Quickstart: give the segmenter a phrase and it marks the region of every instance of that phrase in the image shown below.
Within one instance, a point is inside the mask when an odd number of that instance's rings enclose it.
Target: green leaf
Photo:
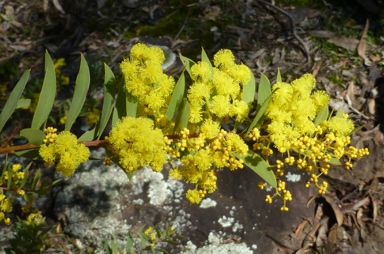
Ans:
[[[187,127],[189,121],[190,111],[190,105],[188,101],[186,99],[185,101],[185,106],[184,106],[181,118],[181,129],[183,129]]]
[[[157,227],[154,228],[154,229],[156,232],[157,237],[160,239],[162,239],[162,234],[161,230]]]
[[[183,98],[185,90],[185,78],[184,71],[179,78],[174,89],[169,105],[167,110],[166,115],[169,120],[172,120],[174,116],[176,111],[179,107]]]
[[[75,88],[73,97],[69,111],[67,117],[65,125],[65,130],[69,131],[76,120],[84,104],[87,94],[89,88],[90,80],[90,74],[88,65],[86,60],[84,56],[81,54],[80,68],[79,72],[77,76]]]
[[[8,164],[8,153],[6,153],[5,156],[5,158],[3,162],[4,163],[3,166],[2,172],[0,176],[0,182],[2,181],[5,173],[7,171],[6,168]],[[2,189],[0,189],[0,194],[4,194],[2,192]]]
[[[202,48],[201,57],[201,59],[202,61],[207,63],[210,64],[211,68],[212,66],[212,65],[209,59],[209,58],[206,53],[204,49],[205,48]]]
[[[132,236],[131,233],[128,233],[127,239],[126,242],[126,253],[129,253],[133,245],[134,241]]]
[[[362,129],[366,126],[360,125],[362,126],[359,126],[353,129],[355,130],[351,131],[350,135],[351,135],[357,131]]]
[[[24,137],[28,140],[29,143],[34,144],[38,146],[42,145],[45,137],[45,133],[39,129],[27,128],[20,131],[20,135]]]
[[[147,236],[143,233],[138,233],[137,235],[139,236],[141,244],[142,249],[144,249],[146,247],[148,240]]]
[[[317,126],[318,125],[322,123],[326,120],[328,119],[329,114],[329,110],[328,105],[326,105],[322,108],[321,108],[314,122]]]
[[[97,131],[96,132],[97,139],[101,139],[100,138],[107,125],[112,113],[115,95],[116,91],[115,90],[115,78],[113,73],[109,66],[104,63],[104,68],[105,72],[104,79],[104,93],[103,104],[100,119],[96,127]]]
[[[113,237],[111,244],[108,246],[110,247],[112,252],[110,253],[114,254],[118,254],[119,253],[118,250],[118,244],[116,238],[116,237],[113,233],[112,235],[112,239]]]
[[[92,141],[94,139],[95,135],[95,131],[96,131],[94,127],[92,130],[89,130],[82,134],[78,139],[79,143],[80,142]]]
[[[110,160],[118,166],[125,172],[128,177],[129,180],[133,180],[132,179],[134,172],[127,172],[125,171],[123,166],[120,164],[120,160],[118,156],[117,156],[109,149],[105,149],[106,153]]]
[[[184,110],[185,110],[185,107],[187,100],[186,98],[183,98],[180,104],[179,110],[179,114],[176,115],[174,130],[174,132],[180,128],[182,127],[180,125]]]
[[[274,173],[269,167],[269,166],[266,161],[257,154],[249,150],[247,155],[244,157],[240,157],[244,162],[245,166],[246,165],[257,174],[266,182],[271,186],[275,188],[277,187],[277,183],[276,178]]]
[[[3,128],[8,120],[15,110],[18,104],[18,101],[20,98],[27,82],[29,77],[30,71],[31,70],[26,70],[28,71],[25,71],[20,79],[10,94],[8,99],[3,108],[0,114],[0,133]]]
[[[31,186],[32,190],[36,190],[35,191],[39,190],[39,186],[37,186],[39,180],[41,176],[41,169],[39,168],[36,172],[34,176],[34,178]]]
[[[29,107],[31,103],[31,99],[19,99],[16,107],[17,109],[20,108],[27,108]]]
[[[333,165],[342,165],[339,159],[337,158],[333,155],[331,155],[331,159],[330,159],[329,163]]]
[[[31,168],[32,162],[31,162],[24,168],[23,173],[24,171],[24,177],[19,187],[20,189],[24,187],[28,179],[29,174],[28,173],[30,166]]]
[[[37,149],[28,149],[26,150],[17,151],[14,153],[18,156],[26,158],[33,160],[41,159],[40,155],[39,154],[39,150]]]
[[[278,82],[282,82],[281,73],[280,74],[280,69],[279,67],[277,71],[276,84]]]
[[[271,85],[269,79],[263,74],[261,74],[259,86],[258,91],[258,102],[257,100],[258,107],[261,107],[265,101],[269,98],[272,93],[271,89]]]
[[[268,106],[272,96],[269,96],[263,103],[260,108],[259,108],[255,117],[249,127],[246,133],[247,134],[249,134],[255,126],[256,127],[260,127],[262,124],[264,119],[264,115],[266,110]]]
[[[118,109],[115,107],[114,109],[113,107],[112,118],[111,125],[113,129],[114,125],[115,127],[119,119],[118,117],[119,113],[118,114]]]
[[[126,92],[124,87],[120,87],[119,91],[118,92],[118,97],[117,97],[115,106],[113,110],[112,119],[112,128],[115,127],[119,119],[122,119],[125,115],[126,117]]]
[[[344,115],[344,112],[342,107],[340,107],[337,112],[335,116],[336,117],[341,117],[341,119]]]
[[[162,248],[154,248],[153,251],[153,253],[160,253],[169,254],[169,252]]]
[[[12,175],[13,177],[13,171],[11,166],[9,166],[8,169],[8,175],[7,188],[9,189],[11,187],[13,178]]]
[[[190,64],[193,63],[193,64],[196,63],[192,60],[186,57],[185,57],[180,54],[179,57],[180,55],[180,60],[181,60],[185,68],[189,74],[190,75],[191,75],[190,68]]]
[[[136,117],[137,113],[138,102],[136,97],[127,92],[126,91],[127,96],[126,97],[126,108],[127,116]]]
[[[106,254],[113,254],[112,250],[109,244],[105,241],[103,241],[103,247]]]
[[[125,172],[130,182],[131,180],[132,182],[133,175],[134,177],[134,172],[132,171],[128,172]],[[124,168],[120,166],[122,169]]]
[[[33,201],[35,197],[34,195],[32,198],[32,196],[25,193],[23,196],[24,201],[26,201],[28,203]]]
[[[212,67],[212,63],[210,62],[209,58],[206,53],[204,49],[205,48],[202,48],[201,57],[202,62],[205,62],[209,64],[211,68],[211,72],[213,73]]]
[[[252,72],[250,73],[251,77],[250,80],[243,88],[242,100],[249,104],[254,101],[254,100],[256,89],[255,79],[253,74]]]
[[[47,50],[45,53],[45,75],[43,83],[42,88],[33,118],[31,128],[34,129],[40,129],[42,125],[46,122],[51,111],[53,106],[56,94],[56,76],[53,62]]]

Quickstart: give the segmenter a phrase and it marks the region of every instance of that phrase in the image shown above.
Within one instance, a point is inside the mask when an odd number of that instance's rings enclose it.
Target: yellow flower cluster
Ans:
[[[60,118],[59,123],[59,124],[64,125],[65,125],[66,121],[68,117],[67,115],[64,115]]]
[[[39,153],[40,155],[45,162],[50,165],[56,165],[56,170],[63,173],[65,177],[72,175],[77,167],[83,162],[87,161],[90,155],[89,149],[83,144],[78,142],[77,137],[73,134],[68,131],[63,131],[57,135],[52,143],[48,142],[40,146]],[[46,129],[45,131],[49,133]]]
[[[321,174],[317,175],[316,174],[312,174],[310,179],[309,182],[306,183],[306,186],[307,188],[313,184],[318,188],[318,193],[322,195],[323,194],[325,194],[328,186],[328,183],[325,181],[323,181],[320,185],[318,177],[319,178]],[[324,173],[323,171],[322,173]]]
[[[217,180],[215,169],[221,169],[225,167],[231,170],[235,170],[243,167],[243,161],[236,158],[236,154],[244,156],[248,153],[248,147],[240,136],[234,133],[228,133],[224,130],[219,130],[219,125],[211,120],[206,120],[201,127],[201,132],[197,137],[189,138],[189,130],[185,129],[181,132],[181,136],[177,143],[169,143],[168,152],[176,157],[181,157],[181,166],[174,168],[170,171],[170,176],[176,179],[182,179],[195,185],[195,189],[188,190],[186,194],[187,199],[192,203],[199,203],[204,198],[207,193],[213,193],[217,188],[216,184]]]
[[[58,82],[59,85],[68,85],[69,83],[69,77],[64,75],[63,76],[62,69],[66,64],[64,57],[59,59],[55,60],[54,64],[54,68],[56,73],[56,75]]]
[[[25,191],[24,190],[20,188],[20,185],[23,180],[25,176],[21,164],[13,164],[11,168],[3,172],[2,179],[0,182],[0,187],[3,186],[7,186],[8,184],[9,179],[11,178],[11,185],[4,188],[18,195],[24,195]],[[10,224],[10,219],[5,217],[5,213],[9,213],[13,210],[12,203],[12,199],[4,195],[3,192],[2,188],[0,188],[0,223],[3,222],[6,224]]]
[[[49,145],[47,144],[51,144],[55,142],[57,137],[57,128],[49,127],[48,127],[44,129],[45,137],[43,140],[43,143]]]
[[[7,213],[13,212],[12,211],[12,199],[8,197],[6,197],[1,191],[0,193],[0,222],[4,222],[5,224],[9,224],[10,222],[10,218],[6,218],[5,215]]]
[[[302,136],[307,135],[313,135],[316,129],[316,127],[313,121],[320,109],[328,104],[329,100],[329,96],[322,91],[312,92],[312,89],[315,87],[316,81],[312,74],[306,74],[294,81],[290,84],[282,82],[278,82],[273,87],[272,98],[267,108],[266,115],[271,121],[268,125],[267,129],[270,139],[275,145],[279,152],[283,153],[290,149],[292,145],[292,143]]]
[[[40,94],[39,93],[35,93],[31,96],[33,96],[32,101],[29,107],[29,111],[32,113],[34,113],[36,109],[39,99]]]
[[[86,117],[86,121],[87,125],[92,126],[96,125],[99,122],[100,118],[101,111],[99,109],[95,108],[93,108],[92,111],[88,112],[87,116]]]
[[[319,124],[315,124],[315,118],[323,107],[328,105],[329,100],[329,96],[322,91],[312,91],[315,86],[315,78],[310,74],[306,74],[294,81],[290,84],[282,82],[276,83],[273,87],[273,91],[272,98],[266,111],[267,122],[264,127],[267,131],[267,135],[260,136],[260,131],[256,129],[252,130],[247,138],[254,141],[253,150],[260,150],[263,155],[268,158],[274,151],[269,147],[273,144],[279,152],[287,155],[284,161],[276,160],[275,165],[276,170],[274,175],[278,178],[284,175],[284,168],[285,164],[290,165],[296,164],[299,169],[304,169],[312,176],[306,186],[308,187],[312,185],[316,186],[319,190],[319,194],[325,194],[328,186],[326,182],[319,183],[318,178],[323,174],[327,174],[333,159],[348,158],[344,166],[348,169],[352,167],[351,159],[356,158],[361,158],[369,153],[367,148],[358,149],[350,145],[350,136],[354,129],[353,123],[346,114],[333,116]],[[286,191],[285,188],[277,188],[275,195],[267,197],[266,202],[270,203],[273,197],[278,196],[282,196],[284,201],[284,205],[281,210],[287,210],[285,201],[291,200],[285,196]],[[298,152],[298,158],[296,159],[289,154],[293,152]],[[266,187],[261,183],[258,187],[263,188]]]
[[[188,98],[191,108],[189,121],[192,123],[200,123],[203,119],[210,118],[214,116],[218,118],[234,117],[239,122],[243,121],[248,118],[249,108],[247,103],[241,99],[242,91],[243,87],[248,83],[251,77],[251,72],[249,68],[243,64],[236,64],[234,54],[229,50],[219,50],[214,57],[214,68],[207,62],[199,62],[193,65],[190,70],[193,82],[188,92]]]
[[[155,244],[155,242],[157,238],[156,232],[153,227],[151,227],[151,226],[147,228],[144,232],[144,233],[148,238],[149,243],[150,241],[150,245],[152,248]]]
[[[25,176],[21,164],[13,164],[10,171],[6,171],[3,173],[3,177],[1,182],[0,180],[0,186],[7,186],[7,184],[10,177],[12,179],[9,189],[16,192],[16,194],[20,195],[24,195],[25,193],[25,191],[19,187],[20,184],[23,180]]]
[[[111,131],[108,140],[112,151],[118,158],[120,166],[128,173],[145,166],[150,166],[156,171],[161,171],[165,162],[167,161],[166,142],[160,129],[154,127],[154,123],[151,119],[142,117],[137,118],[129,117],[125,117],[119,121],[115,127]]]
[[[41,213],[42,212],[37,212],[29,214],[26,220],[25,221],[26,224],[29,225],[40,225],[44,222],[44,218]]]
[[[149,47],[144,44],[138,43],[132,47],[129,59],[125,59],[120,65],[123,74],[125,79],[125,84],[127,91],[138,99],[139,105],[147,115],[152,115],[159,112],[159,110],[163,107],[173,90],[175,83],[173,77],[164,74],[161,65],[165,59],[163,51],[157,47]]]
[[[21,164],[13,164],[11,169],[12,180],[15,181],[23,180],[24,178],[24,171],[23,173]],[[8,181],[9,176],[8,171],[5,171],[3,177],[3,179],[0,185],[2,185]]]
[[[271,204],[274,197],[279,196],[280,196],[284,203],[282,207],[281,206],[281,211],[287,211],[290,209],[286,206],[286,202],[288,201],[292,201],[292,196],[289,190],[286,189],[286,184],[284,181],[280,180],[278,180],[276,191],[276,192],[273,196],[269,195],[266,195],[266,197],[265,202]],[[258,185],[260,189],[264,189],[266,184],[260,183]]]
[[[1,101],[6,100],[7,100],[7,94],[8,88],[6,84],[0,84],[0,99]]]

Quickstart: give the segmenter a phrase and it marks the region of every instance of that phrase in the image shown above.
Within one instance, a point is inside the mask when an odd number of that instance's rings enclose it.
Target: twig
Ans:
[[[350,109],[355,112],[355,113],[359,115],[366,120],[371,120],[371,118],[365,115],[353,107],[352,102],[348,95],[346,95],[345,98]]]
[[[296,28],[294,21],[292,17],[289,13],[282,9],[268,2],[261,0],[257,0],[257,2],[261,3],[270,7],[280,12],[286,16],[287,17],[288,17],[290,24],[291,32],[294,38],[303,46],[304,52],[307,58],[307,62],[309,63],[311,61],[310,54],[307,44],[305,43],[297,33]]]
[[[184,22],[182,26],[174,38],[173,41],[176,41],[179,37],[182,32],[185,28],[187,23],[188,18],[188,14],[185,18]]]
[[[11,147],[0,148],[0,154],[8,153],[12,153],[18,151],[33,149],[38,148],[38,146],[33,144],[28,143],[28,144],[21,145],[17,146],[9,146]]]
[[[29,150],[30,149],[36,149],[40,147],[34,144],[29,143],[23,145],[13,146],[2,148],[0,148],[0,154],[11,153],[13,153],[17,151]],[[82,143],[88,147],[100,147],[106,144],[106,141],[104,140],[96,140],[92,141],[86,141]]]

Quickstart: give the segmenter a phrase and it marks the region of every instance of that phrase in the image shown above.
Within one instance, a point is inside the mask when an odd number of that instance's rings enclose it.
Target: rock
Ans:
[[[163,246],[171,253],[179,253],[184,250],[188,253],[247,253],[253,253],[249,248],[256,249],[262,253],[270,253],[277,250],[268,236],[282,242],[302,220],[302,217],[310,217],[314,210],[303,208],[311,194],[303,185],[306,180],[304,171],[298,175],[292,172],[287,180],[287,187],[291,189],[294,200],[288,213],[280,212],[282,201],[277,199],[271,206],[265,203],[265,193],[258,189],[257,184],[261,179],[253,171],[246,169],[234,171],[224,170],[218,172],[218,190],[204,199],[201,205],[191,205],[185,197],[185,188],[193,187],[166,177],[168,169],[165,164],[163,173],[154,172],[149,168],[137,169],[131,181],[121,169],[116,166],[105,167],[100,161],[90,161],[83,164],[74,175],[64,180],[54,188],[54,210],[57,217],[61,220],[64,232],[70,236],[81,241],[84,246],[90,246],[101,252],[103,241],[111,242],[113,234],[123,249],[128,232],[136,233],[143,226],[163,226],[167,224],[175,229],[178,235],[182,236],[179,244]],[[103,158],[103,149],[92,152],[92,157]],[[194,244],[197,249],[193,250]]]
[[[162,173],[153,172],[150,168],[144,168],[136,171],[133,177],[130,181],[124,171],[115,165],[106,167],[99,161],[89,161],[81,165],[71,177],[65,179],[54,187],[54,212],[61,221],[65,233],[74,238],[78,238],[87,246],[93,247],[97,250],[101,251],[103,241],[109,242],[114,234],[121,247],[125,246],[125,242],[129,231],[137,233],[138,229],[144,225],[149,226],[163,225],[168,222],[175,228],[181,232],[191,229],[191,223],[185,220],[189,215],[180,210],[180,200],[183,193],[183,184],[178,181],[165,179]],[[100,158],[104,156],[103,148],[92,152],[92,157]]]

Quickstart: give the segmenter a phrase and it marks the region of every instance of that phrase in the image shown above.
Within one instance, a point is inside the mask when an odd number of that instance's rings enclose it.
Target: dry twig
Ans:
[[[290,24],[291,32],[293,36],[302,46],[305,54],[307,58],[307,62],[310,63],[311,59],[310,57],[310,53],[307,45],[297,33],[295,23],[292,17],[289,13],[282,9],[268,2],[261,0],[257,0],[257,2],[261,3],[270,7],[280,12],[286,16],[289,20]]]

